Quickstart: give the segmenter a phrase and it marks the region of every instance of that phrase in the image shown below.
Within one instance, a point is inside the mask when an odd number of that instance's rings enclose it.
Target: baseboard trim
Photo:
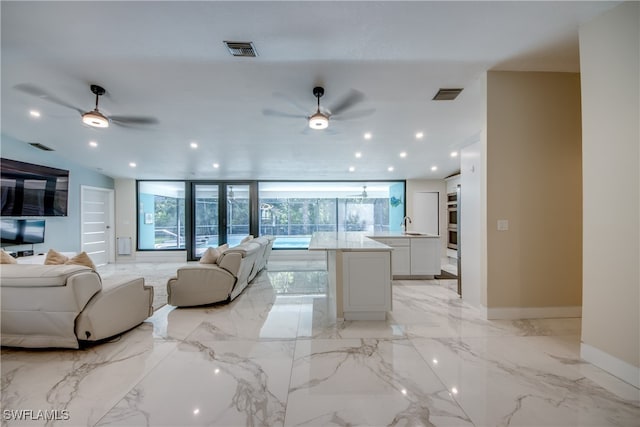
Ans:
[[[582,306],[565,306],[563,307],[511,307],[487,308],[487,318],[492,320],[505,319],[524,319],[547,318],[578,318],[582,317]]]
[[[581,342],[580,354],[582,359],[604,370],[618,378],[632,385],[637,388],[640,388],[640,367],[636,367],[605,352],[597,348]]]

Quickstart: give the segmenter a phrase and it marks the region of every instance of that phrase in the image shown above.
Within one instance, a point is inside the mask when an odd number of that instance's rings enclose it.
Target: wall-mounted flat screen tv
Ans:
[[[1,183],[0,193],[1,199],[1,216],[67,216],[68,206],[69,171],[2,158],[0,159]]]
[[[16,219],[3,219],[0,223],[0,233],[2,245],[14,245],[29,244],[44,243],[45,231],[45,220],[41,219],[36,220]]]

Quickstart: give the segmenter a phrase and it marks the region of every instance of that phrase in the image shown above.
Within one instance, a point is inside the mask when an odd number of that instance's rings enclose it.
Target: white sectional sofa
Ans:
[[[115,277],[102,280],[98,273],[89,267],[76,265],[41,265],[3,264],[0,272],[1,300],[1,345],[6,346],[27,347],[31,348],[48,347],[78,348],[82,341],[94,342],[116,335],[137,326],[153,313],[153,287],[145,286],[143,277]]]
[[[178,269],[175,277],[170,278],[167,284],[168,304],[181,307],[205,305],[225,301],[229,302],[237,297],[266,265],[269,256],[275,239],[270,236],[263,236],[227,249],[219,256],[215,264],[205,264],[195,263],[186,265]]]

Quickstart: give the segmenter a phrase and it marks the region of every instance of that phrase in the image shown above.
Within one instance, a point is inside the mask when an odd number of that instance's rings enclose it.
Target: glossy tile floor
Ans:
[[[272,426],[289,425],[434,426],[640,426],[640,391],[579,359],[580,319],[487,321],[454,294],[455,281],[394,281],[392,310],[387,321],[337,323],[327,303],[326,274],[294,263],[283,269],[270,266],[232,304],[186,309],[164,306],[141,326],[109,342],[79,350],[38,350],[2,349],[2,425],[121,426]],[[69,420],[24,422],[10,420],[10,410],[58,410],[58,416]]]

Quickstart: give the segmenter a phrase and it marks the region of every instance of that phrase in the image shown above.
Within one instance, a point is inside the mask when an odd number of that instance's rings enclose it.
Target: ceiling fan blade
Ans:
[[[263,115],[268,116],[282,117],[293,118],[302,118],[306,119],[309,118],[305,115],[301,114],[294,114],[281,112],[276,110],[268,109],[263,109],[262,111]]]
[[[24,83],[25,84],[19,84],[14,86],[15,89],[30,95],[40,98],[49,102],[69,108],[76,111],[81,115],[86,112],[68,103],[45,91],[45,90],[33,85]]]
[[[358,103],[363,101],[365,96],[362,92],[353,89],[337,103],[332,106],[329,110],[332,115],[337,115],[350,108],[354,105]]]
[[[126,116],[109,116],[110,121],[115,124],[124,125],[142,125],[157,124],[158,120],[153,117]]]
[[[309,108],[302,105],[292,99],[283,93],[279,92],[275,92],[274,91],[273,96],[281,99],[285,101],[293,106],[300,111],[304,113],[306,113],[309,109]]]
[[[339,121],[344,120],[348,120],[360,118],[368,116],[374,113],[377,110],[373,108],[372,109],[360,110],[344,113],[337,116],[332,115],[330,119]]]

